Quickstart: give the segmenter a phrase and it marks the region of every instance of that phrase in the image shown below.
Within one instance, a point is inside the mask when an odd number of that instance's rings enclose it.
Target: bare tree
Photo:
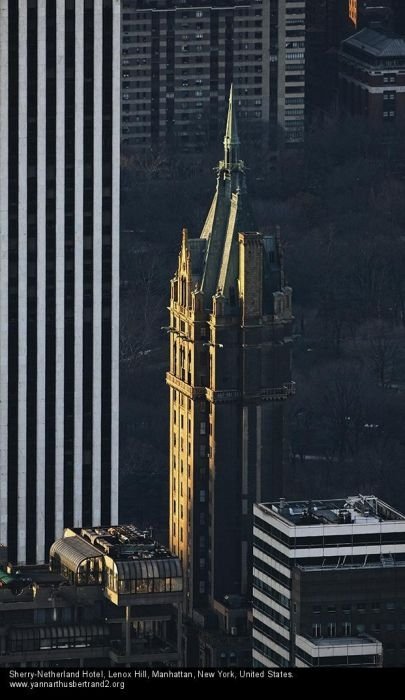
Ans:
[[[365,356],[370,365],[372,372],[377,378],[379,385],[384,388],[392,382],[395,366],[399,356],[400,344],[400,335],[397,330],[382,320],[377,319],[369,322],[362,327],[360,334],[366,342]]]

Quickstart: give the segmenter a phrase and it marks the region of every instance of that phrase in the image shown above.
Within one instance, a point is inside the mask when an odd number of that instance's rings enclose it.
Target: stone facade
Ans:
[[[283,468],[285,452],[285,400],[295,390],[291,378],[291,288],[285,284],[279,234],[265,235],[255,231],[247,195],[244,163],[239,157],[239,142],[233,101],[231,93],[224,146],[224,159],[218,166],[216,191],[200,238],[192,239],[184,230],[177,271],[171,283],[170,316],[170,368],[166,378],[170,389],[170,547],[183,563],[185,590],[185,612],[191,618],[195,609],[218,609],[231,598],[249,599],[251,586],[251,543],[253,502],[283,495]],[[230,628],[238,633],[238,623],[234,621]],[[240,629],[246,628],[246,618]]]

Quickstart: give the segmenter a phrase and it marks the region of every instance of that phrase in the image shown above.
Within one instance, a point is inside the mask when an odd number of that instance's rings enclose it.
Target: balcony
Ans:
[[[222,390],[214,390],[207,388],[205,391],[207,400],[213,403],[219,403],[230,402],[238,400],[241,398],[241,391],[236,389]]]
[[[296,394],[296,383],[291,381],[284,384],[280,387],[267,388],[262,390],[261,395],[262,400],[269,401],[274,401],[285,400],[290,396]]]
[[[171,387],[178,390],[186,396],[192,399],[200,398],[204,397],[205,393],[205,387],[193,387],[188,384],[169,372],[167,372],[166,377],[166,383]]]

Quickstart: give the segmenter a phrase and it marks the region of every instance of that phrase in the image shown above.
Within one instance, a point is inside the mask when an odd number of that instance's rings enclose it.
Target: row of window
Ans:
[[[266,604],[261,600],[257,598],[254,598],[253,603],[253,609],[257,610],[281,626],[289,629],[290,625],[290,620]]]
[[[125,580],[118,580],[114,573],[108,572],[108,588],[111,590],[120,594],[138,594],[138,595],[155,593],[170,592],[181,592],[183,589],[183,579],[180,577],[156,578]]]
[[[286,59],[287,61],[304,59],[305,57],[305,53],[303,52],[287,52],[286,55]]]
[[[90,632],[82,635],[72,633],[69,637],[69,627],[66,632],[61,637],[52,636],[52,630],[49,630],[49,637],[39,637],[40,630],[34,631],[38,633],[31,639],[9,639],[7,645],[7,653],[13,653],[48,650],[55,649],[70,649],[94,647],[103,647],[109,645],[109,630],[100,632],[99,634]]]
[[[365,602],[359,602],[354,608],[360,613],[364,613],[370,610],[373,612],[380,612],[382,608],[391,611],[401,608],[405,608],[405,600],[400,602],[386,601],[383,604],[379,601],[374,601],[367,605]],[[328,606],[314,605],[312,609],[313,614],[321,614],[325,609],[329,613],[337,613],[337,606],[333,604]],[[341,609],[344,614],[348,614],[352,612],[353,607],[352,604],[348,603],[342,605]]]
[[[363,634],[367,631],[373,633],[377,633],[382,631],[393,632],[398,630],[405,631],[405,621],[398,624],[392,623],[387,623],[382,625],[378,623],[372,623],[368,628],[364,623],[360,623],[353,625],[348,621],[343,622],[339,629],[336,622],[331,621],[325,624],[317,623],[312,623],[312,636],[315,638],[319,638],[323,636],[332,637],[341,636],[350,636],[353,634]],[[337,630],[339,630],[339,634],[337,634]]]
[[[253,587],[266,594],[266,596],[270,598],[283,607],[290,610],[290,599],[285,596],[275,589],[258,578],[259,577],[253,576]]]
[[[289,649],[289,638],[287,638],[277,632],[271,627],[261,620],[254,616],[253,623],[253,629],[258,631],[273,641],[279,646],[284,649],[288,651]]]
[[[270,578],[275,580],[289,590],[291,589],[291,578],[287,577],[282,574],[268,563],[263,561],[257,557],[253,556],[253,565],[256,569]]]
[[[302,116],[303,119],[304,115],[304,111],[303,113],[304,107],[303,105],[302,108],[288,109],[285,110],[285,115],[288,116]],[[289,124],[291,123],[290,121]]]
[[[405,542],[405,532],[357,532],[340,533],[335,535],[319,535],[300,537],[290,537],[280,530],[259,517],[254,517],[254,526],[256,527],[291,549],[310,548],[322,547],[323,548],[341,546],[393,544]],[[360,555],[364,560],[364,555]],[[295,122],[289,122],[290,125]]]
[[[337,666],[374,666],[379,664],[379,658],[374,655],[346,655],[342,656],[320,657],[315,658],[308,654],[298,647],[295,647],[295,658],[305,662],[308,666],[313,667],[324,666],[322,667]]]
[[[261,654],[280,667],[288,667],[290,662],[276,652],[269,646],[258,640],[254,638],[253,641],[253,649]],[[259,663],[254,659],[253,666],[259,667]]]

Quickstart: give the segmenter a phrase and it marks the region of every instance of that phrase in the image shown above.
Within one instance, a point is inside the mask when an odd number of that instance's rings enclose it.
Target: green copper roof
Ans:
[[[216,189],[210,209],[201,234],[201,239],[205,239],[207,243],[201,282],[201,287],[205,294],[206,301],[210,302],[212,296],[220,289],[224,296],[229,298],[231,287],[235,289],[238,275],[238,258],[237,235],[241,231],[252,230],[254,226],[246,191],[245,172],[244,163],[239,157],[239,150],[240,142],[238,134],[236,113],[233,95],[233,88],[231,86],[224,142],[224,160],[219,163]]]

